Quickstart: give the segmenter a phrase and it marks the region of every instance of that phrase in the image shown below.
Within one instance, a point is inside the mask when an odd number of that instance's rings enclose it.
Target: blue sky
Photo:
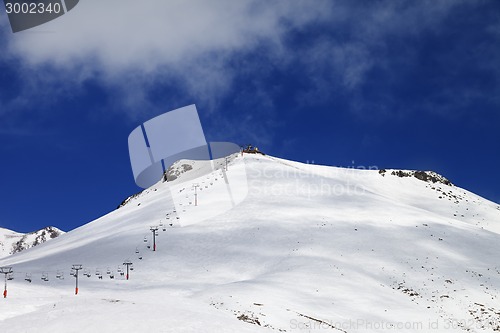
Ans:
[[[301,1],[269,3],[262,1],[149,1],[145,4],[127,0],[109,1],[86,0],[61,18],[29,31],[12,34],[4,10],[0,15],[0,172],[3,178],[0,194],[0,227],[26,232],[52,224],[66,231],[84,224],[114,209],[123,199],[139,190],[134,182],[128,156],[127,137],[136,126],[157,115],[185,105],[196,103],[208,141],[231,141],[241,144],[253,143],[269,154],[293,160],[331,165],[435,170],[458,185],[500,203],[500,82],[500,1]]]

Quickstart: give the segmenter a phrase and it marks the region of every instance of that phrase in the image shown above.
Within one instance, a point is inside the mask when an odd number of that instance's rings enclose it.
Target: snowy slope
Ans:
[[[5,257],[11,254],[23,251],[24,250],[36,246],[59,236],[64,233],[64,232],[54,227],[47,227],[36,231],[24,234],[9,230],[8,229],[0,228],[0,258]]]
[[[204,167],[194,167],[171,182],[160,182],[131,199],[119,209],[47,243],[0,260],[0,266],[13,266],[15,279],[9,282],[9,297],[0,302],[0,332],[118,331],[191,332],[313,332],[320,331],[355,332],[403,332],[452,331],[491,332],[500,329],[500,206],[458,187],[372,171],[309,165],[261,155],[233,155],[225,176],[220,168],[213,172]],[[80,295],[73,295],[75,279],[70,274],[71,264],[82,264],[84,268],[80,273]],[[119,272],[125,259],[131,259],[134,267],[128,282]],[[239,204],[232,208],[227,206],[226,178],[232,185],[232,194]],[[151,251],[152,225],[159,226],[156,252]],[[198,184],[198,207],[193,204],[194,184]],[[24,280],[27,275],[33,279],[31,283]]]

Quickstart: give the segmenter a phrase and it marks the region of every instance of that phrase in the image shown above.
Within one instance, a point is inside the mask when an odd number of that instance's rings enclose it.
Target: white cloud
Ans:
[[[422,34],[430,31],[438,34],[443,21],[453,10],[470,0],[416,1],[387,1],[359,3],[350,1],[316,0],[266,2],[257,0],[190,0],[150,1],[113,0],[103,1],[85,0],[67,14],[56,20],[32,30],[16,34],[4,34],[5,50],[0,59],[19,59],[25,86],[15,101],[9,101],[8,107],[13,109],[34,100],[49,100],[60,94],[78,94],[82,82],[93,79],[106,88],[116,109],[124,109],[131,117],[160,113],[165,106],[150,98],[149,92],[157,86],[164,86],[174,92],[175,107],[202,102],[209,109],[216,110],[220,102],[233,87],[235,77],[259,73],[252,83],[255,89],[247,93],[249,101],[253,98],[262,98],[260,102],[251,101],[268,112],[274,107],[272,92],[265,91],[258,85],[268,79],[267,67],[274,67],[281,71],[295,71],[303,77],[303,87],[293,96],[301,106],[309,106],[327,101],[339,94],[352,97],[351,109],[360,114],[391,114],[391,95],[377,96],[376,102],[362,100],[363,87],[371,70],[376,67],[384,72],[384,80],[389,81],[402,73],[393,73],[391,66],[397,61],[410,66],[419,59],[410,45],[399,54],[391,53],[390,44],[393,39],[417,38]],[[308,39],[299,46],[289,41],[291,31],[301,33],[305,31]],[[262,65],[256,61],[249,64],[241,61],[247,54],[263,52]],[[311,36],[306,27],[316,23],[329,31],[317,30],[317,36]],[[492,26],[491,34],[499,30]],[[235,99],[245,94],[235,93]]]
[[[216,105],[216,98],[229,89],[235,69],[228,64],[231,57],[253,50],[263,44],[270,45],[276,52],[280,51],[282,39],[288,30],[325,19],[328,15],[329,1],[296,1],[266,2],[255,0],[225,0],[211,1],[199,0],[141,1],[123,0],[107,1],[85,0],[64,16],[34,29],[15,34],[7,34],[7,52],[2,57],[15,57],[21,59],[27,80],[38,80],[29,76],[36,70],[48,66],[53,70],[53,74],[44,72],[45,76],[54,74],[68,85],[77,84],[89,78],[97,78],[112,89],[127,92],[123,104],[135,106],[148,101],[139,87],[148,85],[156,79],[166,80],[200,99]]]

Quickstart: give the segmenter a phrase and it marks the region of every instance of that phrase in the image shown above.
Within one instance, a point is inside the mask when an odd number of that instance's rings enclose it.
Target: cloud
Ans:
[[[123,105],[130,111],[136,109],[138,105],[148,108],[148,90],[153,82],[162,82],[172,86],[213,106],[217,105],[217,99],[229,89],[237,68],[231,66],[231,59],[266,44],[278,51],[285,35],[288,30],[326,19],[329,5],[329,1],[315,1],[314,6],[308,1],[295,1],[293,7],[287,2],[265,3],[261,1],[247,0],[233,1],[229,0],[209,1],[198,0],[156,1],[139,2],[130,0],[108,1],[87,0],[81,2],[75,9],[58,19],[34,29],[16,34],[3,34],[7,39],[6,52],[1,56],[20,59],[23,71],[28,81],[46,85],[46,77],[31,77],[33,72],[43,70],[44,74],[55,77],[66,86],[77,86],[90,79],[97,79],[112,92],[123,93]]]
[[[193,103],[202,104],[200,111],[214,113],[226,104],[228,95],[237,101],[246,100],[255,118],[268,120],[270,126],[277,125],[276,98],[280,91],[268,83],[280,76],[302,81],[299,87],[293,87],[289,97],[300,108],[327,104],[337,99],[348,99],[348,109],[361,117],[399,116],[414,110],[425,109],[448,114],[454,108],[438,103],[442,98],[460,94],[468,97],[457,106],[468,105],[484,97],[480,89],[463,86],[448,87],[445,82],[464,64],[451,64],[454,54],[448,53],[440,60],[444,80],[421,82],[447,88],[414,99],[411,106],[401,105],[393,96],[393,92],[415,76],[410,70],[421,61],[422,36],[440,37],[444,31],[449,31],[448,20],[455,15],[457,10],[474,12],[481,5],[469,0],[352,2],[348,1],[321,1],[265,2],[256,0],[182,1],[107,1],[85,0],[69,13],[54,21],[23,33],[3,35],[4,52],[0,61],[15,61],[23,78],[19,93],[13,100],[0,96],[5,109],[25,108],[30,103],[56,103],[59,95],[81,95],[87,82],[95,82],[107,92],[110,105],[103,106],[103,110],[125,111],[129,118],[136,119]],[[485,43],[483,53],[476,52],[468,57],[472,67],[499,73],[494,47]],[[498,23],[488,27],[488,33],[498,40]],[[233,118],[241,122],[243,116]]]
[[[403,117],[408,113],[424,111],[442,116],[454,116],[458,110],[466,109],[480,100],[488,100],[498,105],[498,94],[492,91],[500,87],[494,78],[489,80],[494,84],[485,89],[484,85],[469,84],[466,75],[499,77],[498,52],[498,24],[488,25],[488,21],[498,22],[493,18],[486,17],[484,3],[464,0],[460,1],[386,1],[368,2],[361,6],[346,2],[337,2],[334,11],[339,14],[330,22],[327,32],[310,36],[310,42],[296,52],[303,53],[294,66],[303,67],[310,84],[296,95],[297,104],[302,107],[333,103],[338,99],[349,99],[347,109],[365,119]],[[406,92],[401,90],[410,86],[423,91]],[[483,33],[490,33],[490,39],[483,39]],[[423,71],[430,75],[423,78]]]

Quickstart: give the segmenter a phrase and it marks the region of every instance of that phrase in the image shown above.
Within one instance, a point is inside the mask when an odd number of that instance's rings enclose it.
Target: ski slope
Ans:
[[[220,160],[210,167],[201,162],[179,161],[179,166],[188,163],[193,167],[170,182],[160,182],[136,196],[129,198],[124,206],[98,219],[46,243],[0,260],[0,266],[13,266],[14,279],[8,282],[8,297],[0,302],[0,332],[7,332],[116,332],[126,330],[138,332],[418,332],[492,332],[500,330],[500,206],[459,187],[391,175],[389,170],[383,175],[375,170],[359,170],[304,164],[267,156],[231,155],[226,173]],[[79,275],[79,295],[74,295],[75,278],[69,274],[73,264],[83,264]],[[134,262],[129,281],[120,274],[127,259]],[[151,226],[158,226],[157,251],[153,252]],[[198,185],[196,207],[194,200],[194,184]]]

